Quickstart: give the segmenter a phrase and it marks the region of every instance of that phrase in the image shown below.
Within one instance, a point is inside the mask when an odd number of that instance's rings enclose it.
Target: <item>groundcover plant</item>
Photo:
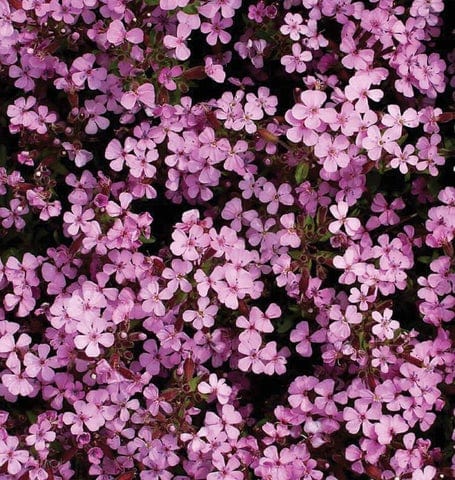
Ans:
[[[453,94],[455,68],[451,21],[455,6],[441,0],[258,0],[0,0],[0,480],[180,480],[191,479],[224,480],[425,480],[454,478],[453,432],[455,277],[454,245],[455,221]]]

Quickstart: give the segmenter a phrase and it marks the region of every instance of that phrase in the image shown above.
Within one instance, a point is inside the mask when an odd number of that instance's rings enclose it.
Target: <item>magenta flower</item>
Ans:
[[[210,18],[211,22],[202,22],[201,27],[201,32],[207,34],[207,44],[214,46],[218,41],[223,44],[227,44],[231,39],[231,35],[225,31],[225,29],[231,27],[234,21],[230,18],[222,18],[218,11],[214,16]]]

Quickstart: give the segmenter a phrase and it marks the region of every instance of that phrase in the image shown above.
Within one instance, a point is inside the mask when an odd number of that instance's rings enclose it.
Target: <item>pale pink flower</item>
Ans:
[[[89,357],[98,357],[101,353],[99,345],[106,347],[111,347],[114,343],[115,339],[113,334],[109,332],[106,332],[107,324],[103,319],[100,318],[92,322],[81,320],[77,325],[77,330],[81,333],[74,338],[74,342],[77,348],[85,351],[86,355]]]

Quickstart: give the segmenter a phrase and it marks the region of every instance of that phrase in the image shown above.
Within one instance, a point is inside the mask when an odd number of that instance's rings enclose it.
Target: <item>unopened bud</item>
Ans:
[[[204,66],[197,66],[188,69],[183,72],[182,77],[186,79],[187,80],[201,80],[207,77]]]
[[[258,133],[262,138],[268,142],[277,143],[278,143],[279,139],[280,138],[268,130],[266,129],[258,129]]]

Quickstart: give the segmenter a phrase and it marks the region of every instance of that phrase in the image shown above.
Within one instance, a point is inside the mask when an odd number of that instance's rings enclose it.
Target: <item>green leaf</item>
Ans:
[[[198,384],[201,382],[202,378],[203,377],[200,376],[196,377],[191,378],[188,383],[191,392],[195,392],[197,389]]]
[[[306,163],[302,163],[297,166],[295,173],[295,179],[297,183],[297,184],[301,184],[307,177],[309,172],[309,165]]]
[[[141,235],[139,239],[142,244],[152,244],[156,242],[156,238],[152,236],[149,237],[151,238],[148,238],[143,235]]]
[[[37,416],[36,413],[30,410],[26,410],[25,413],[27,417],[28,421],[29,419],[30,424],[32,424],[36,423]]]
[[[182,9],[184,13],[189,14],[197,14],[200,2],[198,1],[196,1],[188,5]]]
[[[292,318],[288,317],[284,318],[286,319],[279,321],[277,326],[276,331],[281,334],[281,333],[285,333],[289,331],[294,326],[294,322]]]
[[[324,242],[330,239],[332,235],[330,232],[328,232],[323,235],[319,237],[318,241],[323,242]]]
[[[432,257],[430,256],[421,256],[417,258],[417,261],[424,264],[428,264],[432,261]]]

